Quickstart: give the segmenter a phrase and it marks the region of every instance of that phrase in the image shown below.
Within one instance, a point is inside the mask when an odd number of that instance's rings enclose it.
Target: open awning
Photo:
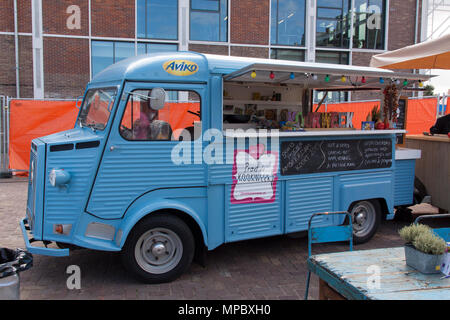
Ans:
[[[372,57],[370,65],[374,67],[394,69],[450,69],[450,34],[440,37],[440,38],[405,47],[400,49],[376,55]]]
[[[320,90],[372,90],[382,88],[391,81],[397,81],[400,86],[404,86],[403,83],[407,79],[407,86],[411,86],[413,82],[425,81],[433,76],[419,74],[394,72],[390,70],[370,67],[330,64],[301,62],[281,60],[265,59],[258,61],[224,76],[224,81],[239,81],[249,83],[259,83],[300,85],[305,88]]]

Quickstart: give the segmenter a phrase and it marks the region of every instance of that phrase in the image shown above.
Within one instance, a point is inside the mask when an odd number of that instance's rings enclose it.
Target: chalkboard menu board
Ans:
[[[398,108],[399,112],[397,118],[396,129],[406,129],[406,118],[407,106],[408,98],[406,97],[401,97],[399,100]],[[396,137],[396,144],[403,145],[404,143],[404,134],[397,134]]]
[[[285,141],[281,143],[280,169],[282,175],[289,175],[313,173],[340,171],[358,170],[380,168],[389,168],[392,164],[392,139],[354,139],[352,140],[344,140],[296,141]]]

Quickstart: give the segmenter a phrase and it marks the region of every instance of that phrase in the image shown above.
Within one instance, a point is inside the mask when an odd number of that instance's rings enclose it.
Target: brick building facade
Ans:
[[[170,6],[158,0],[121,0],[111,1],[89,0],[1,0],[0,5],[0,81],[0,95],[27,98],[72,98],[80,96],[97,67],[97,58],[105,64],[127,55],[148,52],[147,46],[172,45],[178,50],[188,50],[226,55],[271,58],[281,58],[286,55],[307,61],[334,62],[335,58],[344,63],[367,66],[372,55],[388,50],[393,50],[419,42],[421,0],[370,0],[336,1],[295,0],[304,11],[282,17],[284,0],[217,0],[217,8],[209,8],[211,1],[207,4],[204,0],[172,0],[175,19],[167,19],[177,34],[171,39],[141,35],[140,29],[151,30],[151,20],[159,17],[151,15],[156,5]],[[317,43],[323,38],[321,14],[325,16],[326,40],[330,39],[328,27],[337,21],[341,25],[354,25],[355,16],[343,14],[339,21],[334,16],[329,20],[328,13],[340,10],[350,12],[355,2],[359,11],[363,8],[373,8],[375,2],[381,5],[382,26],[377,36],[376,49],[368,48],[369,35],[363,42],[359,37],[355,41],[356,27],[343,30],[340,35],[334,29],[334,37],[344,35],[345,47],[322,46]],[[208,13],[209,17],[219,17],[218,28],[220,35],[218,40],[202,40],[192,39],[197,27],[193,24]],[[302,37],[297,37],[294,43],[275,40],[275,33],[285,22],[284,29],[288,28],[287,20],[291,17],[302,20],[300,24],[304,30]],[[96,54],[98,45],[110,45],[113,49],[112,58]],[[343,4],[340,8],[329,7],[330,3]],[[281,29],[280,38],[291,35]],[[148,18],[143,15],[143,6],[149,13]],[[126,45],[127,52],[123,53],[122,45]],[[353,100],[359,96],[354,93]],[[194,15],[196,9],[199,13]]]

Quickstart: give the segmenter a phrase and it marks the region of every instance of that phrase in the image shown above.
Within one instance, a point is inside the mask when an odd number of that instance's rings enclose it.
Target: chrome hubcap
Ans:
[[[375,223],[376,215],[375,208],[371,202],[365,201],[360,202],[353,208],[351,213],[353,218],[352,223],[353,221],[353,226],[354,234],[361,237],[366,235],[370,233]]]
[[[159,274],[168,272],[177,266],[181,259],[183,251],[183,248],[181,240],[175,232],[165,228],[154,228],[144,233],[138,240],[135,247],[135,257],[137,262],[141,268],[150,273]]]

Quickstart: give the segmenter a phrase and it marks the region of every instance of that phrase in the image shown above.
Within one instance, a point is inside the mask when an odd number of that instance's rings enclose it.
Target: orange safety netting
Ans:
[[[408,105],[406,123],[407,134],[420,134],[425,131],[428,132],[431,126],[435,125],[437,112],[436,98],[426,98],[424,99],[412,99],[408,100]],[[326,110],[328,112],[353,112],[354,114],[352,122],[354,127],[357,129],[361,129],[361,125],[362,121],[366,121],[366,117],[375,105],[379,107],[381,103],[378,101],[374,101],[370,102],[358,102],[346,103],[328,104]],[[325,105],[321,105],[318,112],[325,112]],[[318,107],[315,104],[314,110]]]
[[[358,102],[346,103],[332,104],[328,104],[326,110],[328,112],[352,112],[354,113],[352,121],[353,126],[357,129],[361,129],[361,125],[362,121],[366,121],[367,114],[372,110],[374,106],[380,107],[378,106],[380,105],[379,101],[374,101],[370,102]],[[318,112],[325,112],[325,105],[321,105]],[[317,107],[317,105],[314,105],[314,111]]]
[[[10,104],[10,140],[9,157],[10,159],[9,168],[19,170],[28,170],[31,144],[33,139],[73,128],[78,114],[78,110],[75,106],[75,101],[12,100]],[[186,128],[192,126],[194,121],[198,121],[200,118],[193,114],[187,113],[187,109],[193,112],[200,112],[200,107],[199,103],[166,103],[165,107],[159,111],[159,119],[169,122],[173,130]],[[101,122],[105,122],[105,115],[100,111],[106,108],[94,108],[90,115],[90,119],[94,118]],[[133,106],[134,113],[132,118],[140,117],[139,104]],[[127,108],[124,119],[131,118],[126,114],[131,112],[131,108]]]
[[[9,165],[10,169],[29,170],[29,164],[31,141],[36,138],[72,128],[73,128],[78,114],[78,110],[75,106],[75,101],[52,101],[30,100],[10,100],[10,120],[9,157],[10,161]]]
[[[437,111],[437,102],[435,98],[430,99],[414,99],[408,101],[407,120],[406,126],[407,134],[421,134],[424,132],[429,132],[430,128],[436,123]]]
[[[178,129],[182,129],[193,126],[194,121],[199,121],[200,117],[187,112],[190,111],[196,113],[200,112],[200,103],[187,103],[166,103],[162,109],[158,111],[158,115],[157,119],[162,120],[169,123],[173,131],[176,139],[178,135],[174,132]],[[134,102],[128,102],[121,124],[127,127],[127,128],[131,128],[131,122],[135,123],[134,122],[141,117],[140,116],[141,110],[139,101],[132,101]],[[131,107],[131,103],[134,105]]]
[[[28,170],[31,144],[32,139],[73,128],[78,112],[74,101],[10,100],[10,141],[9,156],[10,160],[9,169]],[[408,134],[419,134],[428,130],[436,123],[437,103],[435,99],[413,99],[408,101],[407,120],[407,128]],[[174,109],[174,103],[168,103],[159,113],[159,118],[170,123],[173,130],[192,126],[194,121],[199,121],[198,117],[186,111],[200,112],[200,107],[198,103],[177,103]],[[370,102],[356,102],[327,105],[327,112],[354,112],[353,123],[355,128],[360,129],[362,121],[366,119],[367,115],[375,105],[379,105],[379,100]],[[133,109],[137,116],[140,110],[134,106],[126,111]],[[323,113],[326,106],[322,105],[318,111]]]

